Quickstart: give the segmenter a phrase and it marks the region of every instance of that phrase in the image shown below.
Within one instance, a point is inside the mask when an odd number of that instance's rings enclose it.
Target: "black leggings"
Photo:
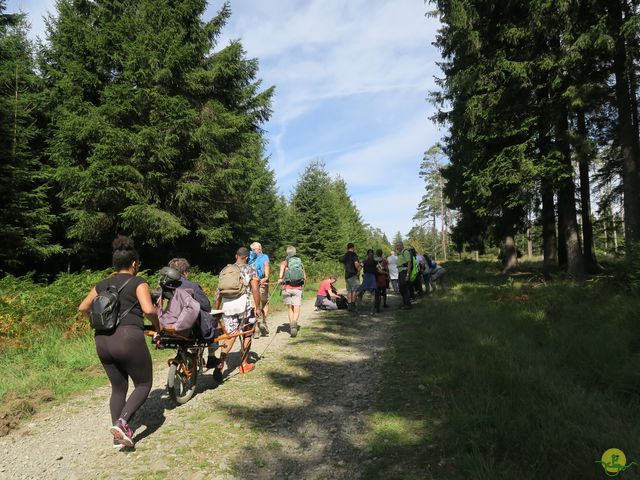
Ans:
[[[113,424],[119,418],[128,421],[148,397],[152,384],[152,362],[142,329],[133,325],[120,325],[112,335],[95,335],[97,353],[112,386],[112,392],[110,400],[110,409]],[[126,399],[129,376],[134,384],[134,389],[130,396]]]

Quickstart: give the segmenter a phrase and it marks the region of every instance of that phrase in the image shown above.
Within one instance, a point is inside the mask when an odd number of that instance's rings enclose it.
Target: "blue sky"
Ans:
[[[331,175],[344,178],[365,222],[382,229],[391,239],[397,230],[406,234],[413,224],[412,219],[424,189],[418,170],[424,151],[441,137],[442,132],[428,119],[435,109],[426,100],[429,91],[434,89],[434,77],[440,73],[436,63],[441,57],[432,45],[439,22],[424,15],[431,7],[420,0],[230,0],[233,14],[220,39],[220,46],[224,46],[232,39],[240,39],[250,57],[259,58],[260,74],[265,86],[276,85],[274,114],[266,126],[270,164],[275,171],[279,190],[289,196],[304,168],[312,159],[323,159]],[[54,0],[8,0],[8,12],[20,9],[28,13],[33,36],[44,37],[43,15],[54,10]],[[220,7],[221,1],[211,1],[204,18],[211,18]]]

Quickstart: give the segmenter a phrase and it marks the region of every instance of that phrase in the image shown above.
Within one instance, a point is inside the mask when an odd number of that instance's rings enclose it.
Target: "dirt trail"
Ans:
[[[366,416],[375,402],[381,353],[384,348],[389,312],[376,316],[355,316],[346,312],[314,312],[312,299],[304,301],[298,338],[289,338],[286,312],[279,312],[269,317],[271,335],[254,341],[252,351],[261,356],[255,370],[243,376],[233,370],[222,385],[216,386],[210,371],[199,379],[196,395],[186,405],[174,408],[166,393],[167,364],[157,363],[154,368],[154,384],[149,398],[132,420],[136,433],[136,448],[132,451],[118,451],[113,448],[108,410],[109,387],[104,387],[81,395],[37,415],[9,435],[0,439],[0,478],[14,479],[173,478],[187,479],[234,478],[358,478],[369,461],[365,447]],[[229,361],[237,361],[238,352]]]

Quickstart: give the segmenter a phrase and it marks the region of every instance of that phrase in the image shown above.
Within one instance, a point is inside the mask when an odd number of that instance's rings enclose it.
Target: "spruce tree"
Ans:
[[[201,18],[207,3],[203,0],[82,1],[59,0],[57,18],[48,19],[49,44],[43,68],[51,88],[54,105],[54,120],[49,148],[67,227],[67,235],[76,250],[94,252],[120,231],[131,235],[159,258],[166,257],[166,250],[201,251],[203,259],[211,259],[212,249],[233,250],[234,245],[265,234],[275,200],[274,178],[265,159],[262,125],[269,117],[272,88],[261,90],[256,60],[248,58],[237,40],[216,51],[218,37],[231,12],[228,3],[207,23]]]
[[[54,221],[49,205],[47,181],[50,175],[43,162],[43,145],[46,120],[44,113],[43,85],[36,73],[32,44],[27,38],[27,24],[24,14],[9,15],[4,13],[4,2],[0,2],[0,172],[0,244],[0,271],[20,272],[27,268],[34,268],[43,260],[60,251],[60,247],[51,241],[51,226]]]

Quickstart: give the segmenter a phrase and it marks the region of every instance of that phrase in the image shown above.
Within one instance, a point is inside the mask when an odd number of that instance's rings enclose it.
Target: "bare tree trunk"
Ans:
[[[447,258],[446,229],[447,221],[444,202],[444,194],[443,190],[444,188],[442,175],[438,171],[438,176],[440,195],[441,219],[442,223],[441,228],[441,234],[442,246],[443,258],[445,262]]]
[[[527,228],[526,234],[527,238],[527,243],[528,259],[532,261],[533,253],[533,243],[532,239],[531,228]]]
[[[614,247],[614,251],[617,255],[618,251],[618,242],[617,235],[616,220],[615,215],[612,220],[613,224],[613,235]]]
[[[563,224],[563,231],[567,257],[567,270],[568,276],[577,281],[583,281],[586,277],[586,269],[579,238],[575,198],[575,186],[573,178],[573,172],[570,147],[567,136],[568,124],[566,112],[561,112],[557,124],[557,135],[558,149],[561,153],[561,160],[564,174],[559,182],[558,198],[559,214]]]
[[[478,250],[474,250],[474,255],[476,263],[477,262],[479,261],[479,252]]]
[[[604,237],[604,247],[605,253],[608,253],[608,246],[607,221],[605,220],[603,221]]]
[[[591,194],[589,173],[589,169],[591,158],[591,150],[588,144],[586,123],[584,111],[580,110],[577,114],[578,151],[579,165],[580,189],[580,195],[582,210],[582,238],[584,255],[588,271],[592,272],[596,272],[600,270],[596,257],[593,240],[593,227],[591,217]]]
[[[14,115],[13,136],[12,149],[12,153],[14,161],[15,161],[17,150],[17,135],[18,113],[19,93],[18,70],[18,66],[16,63],[15,72],[15,92]]]

